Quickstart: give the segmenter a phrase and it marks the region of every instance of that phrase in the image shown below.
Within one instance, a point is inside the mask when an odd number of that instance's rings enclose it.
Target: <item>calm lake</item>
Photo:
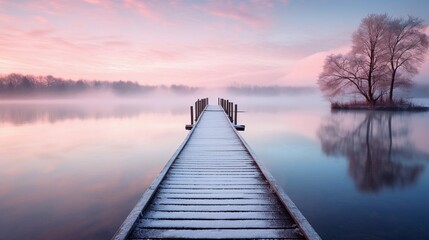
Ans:
[[[75,101],[1,102],[0,108],[0,239],[110,239],[119,226],[186,136],[184,125],[189,123],[189,106],[195,101],[194,97],[186,96],[174,101],[160,103],[159,99],[100,101]],[[302,97],[228,97],[238,103],[243,112],[239,113],[239,124],[246,124],[246,132],[240,132],[323,239],[423,239],[429,236],[429,129],[429,113],[367,112],[363,111],[331,112],[328,104],[317,97],[309,99]],[[429,100],[419,100],[428,106]],[[212,105],[216,100],[212,97]]]

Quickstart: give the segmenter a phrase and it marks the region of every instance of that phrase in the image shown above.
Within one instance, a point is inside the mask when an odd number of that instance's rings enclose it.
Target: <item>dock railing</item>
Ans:
[[[245,129],[245,125],[238,125],[238,105],[227,99],[222,98],[218,98],[218,105],[220,105],[224,110],[231,122],[238,131],[244,131]]]
[[[187,130],[191,130],[194,124],[194,122],[198,121],[198,120],[201,115],[201,114],[206,107],[209,103],[209,98],[201,98],[203,99],[198,99],[194,104],[194,106],[190,106],[190,112],[191,120],[190,124],[185,125],[185,129]]]

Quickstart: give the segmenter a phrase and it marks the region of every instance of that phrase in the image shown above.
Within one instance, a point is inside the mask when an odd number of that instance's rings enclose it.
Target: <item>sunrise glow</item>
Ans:
[[[24,74],[49,75],[73,79],[122,80],[136,81],[143,84],[185,84],[195,86],[266,85],[287,85],[291,86],[314,85],[326,55],[338,52],[346,52],[350,44],[350,37],[360,20],[370,12],[389,12],[398,16],[410,14],[421,16],[427,21],[427,14],[423,11],[429,6],[416,8],[401,2],[384,5],[384,1],[363,3],[338,1],[328,6],[321,1],[265,0],[233,1],[224,0],[214,1],[173,1],[103,0],[57,1],[46,0],[34,1],[11,1],[1,0],[0,8],[0,75],[15,72]],[[423,79],[429,75],[427,63],[416,80]]]

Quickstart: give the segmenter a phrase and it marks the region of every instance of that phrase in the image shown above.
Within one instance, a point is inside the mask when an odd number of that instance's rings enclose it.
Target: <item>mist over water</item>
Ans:
[[[189,108],[197,98],[210,97],[210,104],[216,104],[217,97],[229,98],[239,105],[239,124],[246,124],[246,132],[240,132],[323,239],[390,239],[417,238],[428,235],[429,213],[428,203],[429,172],[428,113],[364,112],[331,112],[328,105],[318,93],[258,95],[236,94],[226,91],[199,91],[198,94],[153,94],[140,98],[90,98],[53,100],[1,101],[0,106],[0,210],[0,239],[109,239],[119,226],[186,136],[184,125],[190,123]],[[420,98],[419,102],[429,105],[427,100]]]

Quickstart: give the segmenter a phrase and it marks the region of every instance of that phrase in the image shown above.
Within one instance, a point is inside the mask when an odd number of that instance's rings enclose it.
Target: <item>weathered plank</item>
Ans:
[[[270,205],[274,203],[279,203],[277,200],[273,199],[213,199],[209,200],[205,199],[182,199],[179,201],[175,199],[157,198],[153,200],[158,204],[178,204],[180,201],[180,204],[187,205],[192,205],[190,204],[199,205],[253,205],[257,204],[264,205]]]
[[[182,176],[168,176],[167,178],[168,180],[177,181],[183,180],[196,181],[251,181],[253,180],[257,182],[262,181],[263,181],[263,177],[261,176],[256,177],[252,176],[236,176],[226,177],[206,176],[200,176],[202,177],[192,176],[188,177]]]
[[[149,209],[151,210],[166,211],[218,211],[222,212],[227,211],[254,211],[252,212],[259,211],[265,212],[270,211],[285,211],[281,206],[275,204],[267,205],[168,205],[156,204],[152,204]]]
[[[180,176],[191,177],[196,177],[207,176],[211,177],[215,176],[218,177],[218,176],[223,178],[224,177],[228,177],[247,176],[256,176],[260,177],[261,175],[260,173],[256,172],[235,172],[231,173],[223,172],[206,172],[208,171],[203,172],[201,171],[197,172],[193,171],[194,172],[189,172],[171,171],[169,175],[170,176],[177,176],[182,177]]]
[[[255,173],[256,170],[257,172],[257,168],[253,167],[243,168],[245,169],[225,168],[214,167],[198,168],[187,168],[179,167],[181,168],[177,168],[171,169],[171,173],[179,174],[180,173],[205,173],[209,174],[218,173],[223,173],[227,174],[232,173],[238,173],[236,174],[243,173]]]
[[[146,238],[154,239],[161,238],[196,239],[237,239],[241,238],[248,239],[255,239],[259,238],[266,239],[298,239],[303,237],[297,230],[293,229],[194,229],[190,230],[186,229],[162,229],[140,228],[136,228],[130,237],[130,239],[148,239]]]
[[[253,185],[257,185],[262,183],[264,182],[259,180],[261,179],[255,180],[257,179],[249,179],[245,180],[239,179],[219,179],[211,180],[205,179],[204,182],[199,182],[194,179],[185,179],[181,178],[183,179],[165,179],[163,183],[168,184],[220,184],[218,185],[227,184],[236,184]]]
[[[236,188],[243,189],[247,189],[245,188],[252,189],[262,188],[266,189],[270,186],[265,184],[267,183],[252,179],[239,180],[235,179],[230,179],[230,181],[226,180],[211,180],[206,182],[204,181],[197,182],[187,181],[183,179],[181,180],[168,180],[163,183],[164,188],[172,189],[177,188],[184,188],[213,189],[217,188],[222,189],[238,189]]]
[[[184,194],[182,193],[191,194],[209,194],[213,195],[218,194],[229,194],[227,195],[236,194],[256,194],[261,195],[270,196],[273,194],[275,195],[273,191],[269,189],[260,187],[258,188],[240,188],[237,186],[233,187],[235,188],[228,187],[220,188],[209,188],[205,187],[195,188],[175,188],[163,187],[159,189],[159,194]]]
[[[221,193],[217,194],[213,193],[193,193],[195,192],[190,193],[185,191],[186,192],[180,193],[159,193],[158,196],[159,198],[176,199],[230,199],[266,199],[271,197],[275,197],[274,193],[270,195],[265,194],[251,193],[240,193],[242,192],[234,193],[235,192],[229,193]]]
[[[171,193],[182,194],[213,194],[211,195],[218,194],[228,194],[228,195],[240,193],[243,194],[243,193],[254,194],[258,194],[267,196],[268,194],[272,193],[269,189],[265,188],[253,189],[230,189],[226,188],[222,189],[186,189],[188,190],[178,189],[160,188],[158,191],[159,194]]]
[[[248,189],[252,190],[255,189],[265,189],[267,188],[267,184],[260,184],[255,186],[253,185],[235,185],[231,184],[227,185],[211,184],[205,184],[201,185],[193,184],[163,184],[159,186],[161,187],[159,188],[166,189],[178,189],[182,190],[189,189],[199,189],[216,190],[231,189],[235,190]]]
[[[214,163],[191,162],[177,162],[175,166],[175,167],[179,167],[198,168],[233,168],[231,169],[251,168],[255,169],[255,164],[251,162],[239,163],[230,163],[232,162],[224,163],[220,162]]]
[[[144,219],[140,219],[138,226],[144,226],[148,228],[162,228],[167,229],[171,228],[176,229],[253,229],[257,228],[264,229],[279,229],[296,228],[296,225],[291,224],[291,222],[280,220],[268,220],[270,219],[256,220],[243,219],[237,220],[212,220],[214,219],[206,220],[183,220],[179,221],[175,220],[162,220]],[[289,221],[293,221],[290,218]]]
[[[168,212],[164,211],[155,211],[149,210],[144,214],[144,218],[163,219],[204,219],[208,220],[213,219],[229,219],[229,220],[248,219],[292,219],[286,215],[279,212],[202,212],[204,211],[196,212],[172,211]]]
[[[209,171],[254,171],[258,169],[257,167],[253,166],[242,165],[238,168],[233,166],[205,166],[207,167],[201,166],[196,165],[198,164],[192,164],[195,166],[187,166],[187,167],[178,164],[174,167],[171,168],[172,172],[174,170],[181,171],[179,170],[188,171],[202,171],[200,170]]]

